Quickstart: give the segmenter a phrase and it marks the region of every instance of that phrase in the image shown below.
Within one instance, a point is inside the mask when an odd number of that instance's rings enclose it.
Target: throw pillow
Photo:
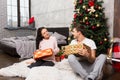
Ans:
[[[67,39],[67,37],[57,32],[53,32],[55,33],[51,36],[55,36],[57,40],[62,39],[62,40]]]

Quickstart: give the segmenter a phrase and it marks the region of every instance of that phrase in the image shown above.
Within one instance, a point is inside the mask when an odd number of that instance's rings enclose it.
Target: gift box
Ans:
[[[64,46],[62,47],[63,53],[64,55],[77,54],[78,54],[80,49],[85,49],[85,47],[90,54],[91,52],[91,48],[88,46],[84,44],[73,44],[75,45],[70,45]]]

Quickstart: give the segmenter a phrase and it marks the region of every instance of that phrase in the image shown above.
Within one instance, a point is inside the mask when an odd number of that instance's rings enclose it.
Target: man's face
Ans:
[[[80,32],[75,29],[77,28],[73,28],[72,33],[73,36],[76,40],[80,34]]]

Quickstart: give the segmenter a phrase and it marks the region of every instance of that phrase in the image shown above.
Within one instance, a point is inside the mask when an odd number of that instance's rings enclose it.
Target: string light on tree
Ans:
[[[99,10],[103,8],[99,6],[98,8]]]
[[[98,17],[98,14],[96,14],[95,17]]]
[[[107,41],[107,38],[104,38],[104,41]]]
[[[85,17],[85,20],[88,20],[88,17]]]
[[[86,6],[84,5],[81,7],[84,9],[86,9]]]
[[[99,27],[100,25],[98,22],[96,26]]]

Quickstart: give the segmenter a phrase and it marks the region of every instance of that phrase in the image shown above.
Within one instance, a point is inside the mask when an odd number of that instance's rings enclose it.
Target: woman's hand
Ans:
[[[31,61],[28,62],[27,60],[26,64],[30,64],[35,63],[35,60],[31,60]]]

